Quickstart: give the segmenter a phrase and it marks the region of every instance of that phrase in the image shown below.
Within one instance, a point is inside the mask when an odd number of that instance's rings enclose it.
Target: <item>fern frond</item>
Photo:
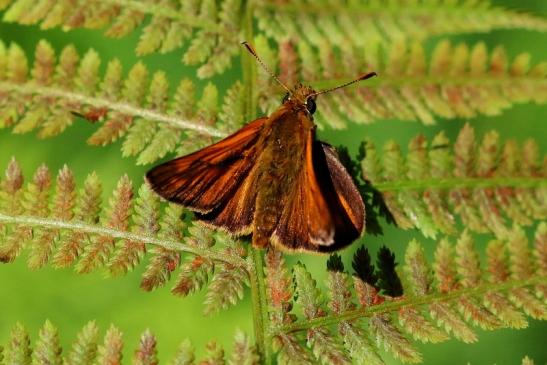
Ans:
[[[71,350],[68,354],[65,363],[72,365],[92,365],[97,356],[98,352],[99,329],[94,321],[91,321],[82,328],[75,341],[72,346]]]
[[[321,125],[328,125],[334,128],[345,128],[348,120],[359,123],[369,123],[383,119],[393,119],[419,121],[425,124],[434,124],[439,117],[446,119],[475,117],[479,115],[497,115],[514,104],[528,102],[545,103],[547,99],[547,62],[530,65],[530,55],[526,53],[519,54],[511,62],[501,45],[489,52],[483,42],[470,46],[464,43],[453,45],[447,40],[439,41],[428,57],[421,43],[402,40],[387,48],[387,57],[375,56],[370,60],[368,49],[364,55],[360,52],[342,51],[340,55],[327,43],[323,43],[317,48],[310,47],[304,43],[298,43],[297,47],[285,42],[280,49],[278,59],[273,65],[279,64],[281,76],[290,84],[299,81],[312,84],[316,89],[325,89],[339,85],[369,71],[376,71],[379,76],[359,85],[323,95],[318,103],[317,121]],[[278,86],[262,80],[259,98],[261,107],[268,112],[278,106],[278,100],[271,98]],[[258,38],[257,43],[258,52],[267,54],[271,52],[264,38]]]
[[[307,343],[316,359],[323,364],[351,364],[350,360],[345,354],[340,342],[330,333],[324,328],[319,327],[315,328],[310,328],[307,332]],[[296,302],[300,305],[305,316],[309,320],[319,318],[324,315],[320,298],[320,293],[313,278],[301,263],[292,268],[297,289],[296,298]]]
[[[398,226],[404,229],[417,228],[427,237],[435,237],[438,232],[450,234],[455,232],[455,217],[459,216],[463,225],[475,232],[492,232],[502,238],[508,237],[511,221],[527,227],[534,221],[547,218],[547,182],[536,142],[529,138],[520,149],[513,139],[502,143],[496,132],[486,133],[481,142],[477,141],[473,128],[467,123],[461,130],[455,143],[451,146],[445,134],[441,132],[429,144],[423,136],[418,136],[409,143],[406,160],[398,144],[389,141],[384,147],[381,162],[373,142],[367,141],[365,148],[366,157],[361,163],[363,177],[381,193]]]
[[[547,31],[547,19],[490,5],[489,1],[479,1],[467,2],[462,0],[454,1],[447,0],[434,2],[426,1],[414,1],[410,3],[404,0],[392,1],[388,4],[372,0],[362,1],[348,1],[326,0],[310,2],[305,0],[300,0],[282,3],[274,0],[260,0],[257,5],[256,13],[260,30],[280,43],[288,38],[300,43],[306,43],[320,47],[325,42],[332,48],[341,48],[346,51],[350,46],[367,49],[403,38],[422,40],[429,37],[445,34],[486,32],[496,29],[508,29],[519,28],[543,32]]]
[[[237,330],[234,339],[234,348],[231,356],[227,363],[229,365],[256,365],[260,364],[260,359],[257,353],[254,345],[249,339],[247,335],[243,331]]]
[[[98,363],[103,365],[110,364],[122,364],[122,353],[124,344],[123,339],[123,334],[118,328],[113,325],[111,325],[104,336],[104,340],[103,344],[99,346],[98,355]]]
[[[38,340],[33,351],[32,365],[62,365],[62,359],[61,355],[62,349],[60,345],[60,341],[58,331],[48,319],[40,331]]]
[[[66,358],[59,343],[58,330],[50,321],[46,321],[39,333],[38,339],[32,350],[28,333],[19,322],[12,330],[10,340],[6,348],[6,359],[9,364],[34,365],[46,364],[55,365],[67,364],[72,365],[85,365],[98,364],[102,365],[123,364],[122,357],[124,350],[123,334],[114,324],[107,330],[101,343],[99,343],[99,330],[94,322],[90,322],[83,327],[72,347],[72,351],[66,353]],[[175,365],[209,364],[250,365],[259,365],[259,358],[255,346],[246,334],[241,331],[235,331],[233,350],[229,358],[225,357],[224,349],[211,341],[207,346],[207,354],[201,361],[196,362],[195,351],[189,340],[184,340],[179,347],[174,359],[169,363]],[[157,349],[157,339],[150,330],[146,330],[140,337],[137,347],[133,353],[133,360],[126,363],[142,365],[155,365],[159,364]]]
[[[31,361],[32,349],[30,345],[30,337],[27,331],[23,325],[18,322],[11,331],[9,343],[7,344],[5,353],[6,363],[15,364],[19,364],[30,365]]]
[[[248,265],[245,259],[246,253],[242,246],[226,236],[197,225],[185,229],[182,219],[183,212],[180,207],[160,202],[158,197],[150,191],[147,185],[142,185],[134,198],[132,183],[126,175],[122,177],[103,210],[101,182],[93,172],[85,181],[84,187],[77,192],[72,173],[66,166],[61,169],[54,185],[49,171],[45,164],[39,167],[32,181],[25,185],[18,163],[13,158],[6,171],[6,178],[0,183],[0,224],[4,227],[0,232],[0,262],[13,262],[25,247],[29,250],[28,264],[30,268],[38,268],[50,263],[56,267],[74,266],[79,273],[86,273],[102,267],[113,275],[125,274],[141,262],[146,253],[150,257],[140,286],[147,291],[164,285],[179,265],[182,256],[190,263],[182,265],[180,276],[173,292],[177,294],[187,294],[200,289],[207,284],[207,275],[213,276],[206,299],[206,307],[211,312],[224,308],[242,298],[244,288],[248,283]],[[205,278],[196,273],[205,265],[196,265],[196,261],[208,264]]]
[[[322,300],[325,296],[303,265],[297,265],[294,269],[298,308],[297,319],[281,324],[274,324],[274,335],[278,338],[289,336],[294,339],[299,332],[306,332],[308,342],[317,361],[342,361],[334,355],[341,343],[354,362],[383,364],[378,352],[381,346],[405,363],[415,363],[421,361],[421,354],[416,350],[408,336],[423,342],[442,342],[452,336],[464,342],[473,342],[477,340],[473,326],[491,330],[504,327],[521,328],[527,325],[524,315],[543,320],[547,319],[547,303],[541,295],[543,284],[547,279],[541,268],[545,265],[545,258],[541,254],[545,244],[545,224],[537,227],[535,247],[531,248],[523,230],[518,225],[512,228],[512,239],[491,241],[487,250],[487,268],[481,268],[479,253],[475,247],[471,236],[465,231],[454,246],[446,238],[439,243],[433,263],[428,263],[422,245],[416,241],[411,241],[406,250],[404,270],[405,295],[395,298],[379,294],[377,289],[356,276],[352,278],[342,271],[343,267],[329,272],[326,294],[329,298],[328,310]],[[282,347],[294,345],[279,341],[280,356],[291,350]],[[325,354],[325,347],[331,352]],[[321,346],[328,341],[328,346]]]
[[[0,70],[0,103],[3,107],[0,113],[0,128],[12,128],[14,133],[27,133],[35,130],[40,138],[48,138],[59,134],[74,123],[86,123],[72,114],[78,113],[89,122],[97,124],[98,128],[87,142],[92,145],[107,145],[122,138],[122,152],[124,156],[136,156],[139,164],[152,163],[169,153],[190,151],[212,142],[212,138],[224,136],[231,130],[243,123],[241,102],[238,98],[242,88],[238,82],[230,89],[221,105],[222,113],[218,116],[219,105],[217,88],[210,83],[199,98],[195,96],[195,85],[187,79],[181,81],[173,97],[169,98],[169,85],[166,74],[160,71],[150,75],[144,64],[138,63],[131,68],[126,78],[123,77],[121,63],[115,59],[108,62],[104,76],[98,74],[101,61],[96,51],[89,50],[81,59],[73,45],[63,48],[57,59],[52,47],[47,41],[41,40],[36,47],[35,60],[30,72],[27,59],[20,47],[14,43],[7,48],[0,41],[0,65],[5,65],[5,70]]]
[[[3,18],[4,22],[14,22],[27,25],[38,24],[44,29],[59,27],[66,29],[82,28],[95,29],[104,29],[107,36],[117,38],[124,37],[142,27],[140,38],[135,51],[140,56],[156,52],[165,53],[188,45],[182,60],[189,65],[201,65],[197,73],[199,77],[209,77],[216,73],[222,72],[231,65],[231,58],[239,51],[241,0],[225,0],[217,7],[216,2],[211,0],[178,2],[168,1],[120,1],[116,0],[98,1],[12,1],[3,1],[0,6],[6,9]]]

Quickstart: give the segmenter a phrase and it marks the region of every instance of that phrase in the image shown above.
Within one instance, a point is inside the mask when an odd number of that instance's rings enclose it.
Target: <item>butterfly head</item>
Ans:
[[[289,103],[292,108],[296,109],[305,110],[311,115],[315,112],[316,108],[316,102],[315,104],[316,95],[316,91],[311,88],[311,87],[300,84],[297,84],[291,91],[286,93],[283,99],[282,103],[284,104]]]
[[[284,105],[290,102],[290,106],[299,110],[306,110],[311,115],[315,112],[316,108],[315,100],[317,95],[333,91],[372,77],[378,75],[374,72],[370,72],[361,76],[356,79],[352,80],[341,85],[322,90],[317,92],[310,87],[298,84],[291,90],[267,67],[250,44],[245,41],[241,43],[256,59],[263,69],[270,74],[273,79],[285,89],[288,92],[283,100]]]

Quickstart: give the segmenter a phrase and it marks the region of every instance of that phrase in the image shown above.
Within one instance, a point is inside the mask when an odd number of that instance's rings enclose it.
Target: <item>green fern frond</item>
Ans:
[[[82,328],[72,346],[71,350],[68,354],[65,363],[72,365],[92,365],[94,362],[98,354],[98,350],[99,330],[95,322],[91,321]]]
[[[121,38],[133,32],[139,27],[143,27],[135,50],[139,56],[155,52],[165,53],[187,46],[181,61],[190,65],[200,65],[197,76],[206,77],[222,72],[231,66],[231,60],[238,51],[242,33],[242,15],[245,9],[241,0],[225,0],[218,2],[211,0],[177,2],[167,1],[121,1],[117,0],[74,2],[69,1],[7,0],[0,3],[0,8],[5,9],[3,20],[27,25],[38,24],[44,29],[59,27],[66,29],[82,28],[95,29],[104,29],[107,36]],[[267,0],[256,2],[254,16],[258,21],[258,29],[281,44],[286,38],[319,47],[325,42],[333,47],[378,49],[379,45],[405,38],[422,40],[428,37],[454,33],[485,32],[495,29],[519,28],[538,31],[547,31],[547,21],[540,17],[492,6],[487,2],[442,1],[433,3],[421,1],[410,4],[403,1],[393,2],[386,6],[375,1],[357,3],[326,0],[312,4],[306,1],[283,3]]]
[[[435,237],[438,232],[451,234],[456,232],[455,224],[457,215],[466,227],[477,232],[492,232],[502,238],[508,237],[510,232],[510,220],[526,227],[534,221],[547,218],[547,180],[536,142],[529,138],[520,149],[513,139],[502,143],[497,133],[493,131],[485,134],[481,142],[477,141],[472,127],[467,123],[461,130],[452,147],[444,133],[440,133],[429,144],[423,136],[418,136],[409,143],[408,152],[405,160],[399,145],[392,141],[385,144],[381,160],[374,144],[368,140],[365,146],[366,157],[361,163],[363,178],[382,194],[384,201],[399,227],[404,229],[417,228],[427,237]]]
[[[72,365],[113,364],[123,364],[122,357],[124,350],[123,333],[113,325],[107,330],[102,343],[99,343],[99,330],[95,322],[90,322],[83,327],[72,346],[71,350],[64,355],[59,340],[58,330],[50,321],[46,321],[44,325],[40,330],[36,344],[31,349],[28,331],[18,322],[11,332],[10,342],[6,345],[6,359],[9,364],[32,365],[60,365],[64,363]],[[175,365],[211,364],[246,365],[259,365],[259,359],[254,345],[246,334],[240,331],[235,332],[233,349],[229,358],[225,357],[224,350],[213,342],[207,345],[208,354],[201,361],[196,362],[195,351],[189,340],[184,340],[179,347],[174,359],[169,363]],[[146,330],[140,338],[131,363],[141,365],[155,365],[159,364],[156,338],[150,330]]]
[[[188,78],[181,81],[173,97],[169,97],[169,85],[165,72],[158,71],[149,77],[148,69],[141,63],[134,65],[124,80],[120,62],[115,59],[108,63],[103,77],[99,74],[100,58],[95,51],[89,50],[81,59],[73,45],[64,48],[58,56],[58,61],[50,44],[43,40],[36,46],[35,61],[30,72],[27,59],[20,47],[15,43],[6,48],[0,41],[0,104],[4,106],[0,112],[0,128],[12,128],[14,133],[27,133],[35,130],[41,139],[58,135],[74,123],[87,123],[75,118],[73,113],[79,114],[92,123],[96,123],[98,128],[87,142],[93,145],[106,145],[123,138],[122,150],[123,156],[136,156],[139,164],[151,163],[172,152],[184,153],[198,148],[212,141],[212,137],[221,137],[244,122],[239,96],[243,89],[238,82],[229,90],[220,110],[217,87],[209,83],[200,97],[196,97],[195,86]]]
[[[123,335],[121,331],[112,324],[104,336],[104,340],[103,344],[99,346],[98,353],[98,364],[122,364],[122,353],[124,344],[123,339]]]
[[[343,363],[350,360],[339,356],[350,356],[355,363],[384,364],[379,354],[380,346],[405,363],[416,363],[421,361],[421,355],[413,345],[412,339],[422,342],[441,342],[453,337],[464,342],[474,342],[478,339],[472,327],[493,330],[506,327],[522,328],[527,326],[525,315],[542,320],[547,320],[547,302],[542,293],[542,286],[547,278],[542,270],[545,266],[547,257],[541,255],[546,244],[545,238],[546,224],[541,222],[536,231],[536,241],[533,248],[529,247],[529,242],[523,230],[518,226],[513,226],[511,238],[505,241],[495,240],[490,242],[486,251],[487,261],[486,269],[481,267],[479,254],[469,233],[465,230],[454,245],[445,239],[439,243],[432,264],[427,261],[422,244],[412,240],[407,247],[404,267],[404,296],[396,298],[380,295],[377,289],[359,278],[340,271],[329,271],[326,292],[321,290],[302,264],[294,267],[294,277],[297,295],[295,300],[299,309],[294,319],[283,323],[273,322],[273,330],[282,363],[292,363],[286,359],[296,345],[299,351],[305,351],[298,340],[297,334],[305,331],[310,352],[318,363]],[[282,341],[288,337],[295,342]],[[325,296],[329,298],[328,305],[324,301]],[[340,345],[344,348],[345,352],[340,352]]]
[[[10,338],[9,342],[5,348],[5,355],[6,363],[15,364],[23,364],[30,365],[31,363],[32,349],[30,343],[30,337],[24,326],[20,323],[16,323],[16,325],[12,329],[10,334]]]
[[[547,31],[547,19],[490,5],[489,1],[475,1],[471,2],[460,0],[427,1],[423,0],[410,2],[403,0],[391,1],[387,3],[375,0],[351,1],[324,0],[311,2],[304,0],[300,0],[282,3],[274,0],[260,0],[256,7],[259,29],[280,43],[288,38],[298,42],[318,46],[326,41],[330,47],[345,50],[351,46],[356,48],[369,49],[403,38],[422,40],[429,37],[445,34],[486,32],[496,29],[507,29],[520,28],[543,32]]]
[[[271,61],[273,67],[279,64],[281,79],[290,84],[300,81],[312,85],[319,90],[337,86],[369,71],[376,71],[379,76],[352,87],[322,95],[318,103],[317,121],[321,125],[328,125],[334,128],[345,128],[348,121],[360,123],[371,123],[377,120],[390,119],[420,121],[425,124],[434,124],[439,117],[446,119],[475,117],[479,115],[497,115],[514,104],[530,102],[543,103],[547,102],[547,62],[530,65],[530,55],[526,53],[519,54],[511,62],[501,45],[489,52],[484,43],[478,43],[471,47],[464,43],[453,45],[447,40],[440,41],[428,57],[421,43],[401,40],[390,46],[385,57],[366,48],[365,53],[342,50],[339,55],[328,43],[323,43],[316,49],[303,42],[294,46],[286,42],[280,45],[278,60]],[[269,112],[278,106],[278,100],[270,96],[277,92],[277,86],[267,79],[260,82],[260,106]],[[263,37],[259,37],[256,42],[259,53],[269,55],[272,51]]]
[[[147,0],[143,1],[120,1],[116,0],[75,2],[71,1],[31,1],[9,0],[1,2],[0,7],[6,9],[3,16],[4,22],[14,22],[27,25],[38,24],[44,29],[59,27],[66,29],[82,28],[95,29],[104,29],[107,36],[117,38],[124,37],[142,27],[140,38],[136,48],[137,55],[144,55],[156,52],[165,53],[188,46],[182,58],[183,62],[189,65],[201,65],[197,73],[199,77],[208,77],[221,72],[231,66],[231,58],[239,52],[241,0],[224,0],[218,7],[215,0],[189,1],[180,2]]]
[[[24,185],[22,172],[16,161],[12,160],[0,185],[0,223],[3,228],[0,232],[0,262],[13,262],[25,247],[29,251],[28,266],[34,270],[50,263],[57,268],[74,266],[77,272],[86,273],[103,267],[112,275],[123,275],[140,263],[146,254],[150,258],[143,275],[141,287],[148,291],[164,285],[178,266],[182,257],[188,260],[182,267],[173,293],[186,295],[205,286],[209,275],[213,275],[206,299],[206,312],[214,312],[242,298],[244,288],[248,283],[248,265],[245,259],[247,254],[240,244],[235,242],[229,237],[197,225],[185,228],[182,217],[184,213],[181,208],[175,205],[161,203],[157,195],[152,193],[147,185],[142,185],[134,198],[132,183],[126,175],[122,177],[103,210],[101,182],[93,172],[85,180],[83,188],[77,191],[71,171],[66,166],[61,169],[54,185],[48,168],[44,165],[39,167],[31,182]]]

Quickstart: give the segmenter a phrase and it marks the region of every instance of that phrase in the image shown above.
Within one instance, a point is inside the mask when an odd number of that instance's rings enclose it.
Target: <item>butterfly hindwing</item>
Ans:
[[[319,141],[315,141],[316,146],[315,150],[319,156],[315,156],[318,164],[324,158],[329,178],[324,180],[333,183],[328,187],[334,189],[334,197],[331,196],[332,202],[331,207],[335,218],[335,244],[329,247],[328,251],[338,249],[350,243],[361,235],[365,227],[365,206],[362,197],[351,176],[341,162],[335,150],[329,145]]]
[[[294,186],[294,191],[289,202],[284,209],[273,236],[272,241],[275,245],[285,249],[325,252],[332,251],[344,247],[360,236],[364,226],[364,203],[351,177],[339,160],[335,151],[327,145],[311,137],[306,146],[305,163]]]
[[[257,144],[267,118],[260,118],[248,124],[235,133],[212,145],[186,156],[169,161],[154,168],[147,173],[146,178],[152,189],[165,199],[182,205],[192,210],[203,213],[209,212],[222,204],[238,187],[251,170],[257,157]]]

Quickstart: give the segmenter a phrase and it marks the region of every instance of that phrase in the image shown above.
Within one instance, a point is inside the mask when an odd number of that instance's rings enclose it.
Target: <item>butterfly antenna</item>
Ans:
[[[272,72],[260,58],[254,49],[247,41],[243,41],[241,44],[255,57],[258,62],[267,73],[283,87],[286,91],[290,93],[291,92],[289,88]]]
[[[312,96],[316,96],[320,94],[326,93],[339,89],[343,88],[358,82],[377,76],[377,72],[371,72],[366,74],[365,74],[356,79],[341,85],[332,88],[319,91],[308,96],[308,97]]]

